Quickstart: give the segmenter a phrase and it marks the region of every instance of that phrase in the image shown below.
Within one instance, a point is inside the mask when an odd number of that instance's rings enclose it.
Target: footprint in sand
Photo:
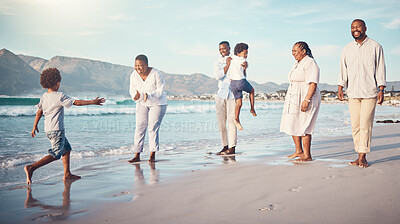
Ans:
[[[299,192],[302,187],[298,187],[290,189],[289,190],[289,191],[294,192]]]
[[[263,208],[260,208],[259,211],[270,211],[276,209],[277,206],[279,206],[275,204],[271,204]]]

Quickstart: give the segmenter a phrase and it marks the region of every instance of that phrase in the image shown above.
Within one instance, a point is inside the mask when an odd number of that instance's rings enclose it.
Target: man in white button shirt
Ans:
[[[235,116],[235,102],[233,94],[230,89],[230,80],[226,75],[229,68],[229,59],[227,64],[227,59],[230,55],[230,49],[229,42],[223,40],[219,45],[219,51],[221,56],[214,64],[214,73],[215,77],[218,81],[218,92],[216,98],[216,107],[217,121],[218,121],[221,138],[222,146],[222,150],[215,154],[219,155],[224,154],[234,154],[237,141],[237,131],[236,126],[234,122]],[[228,132],[226,125],[228,122]]]
[[[384,89],[386,86],[386,77],[384,57],[382,46],[375,41],[366,36],[366,32],[367,28],[365,22],[360,19],[355,19],[351,25],[351,34],[355,40],[347,44],[342,51],[341,60],[340,75],[338,81],[338,99],[344,101],[343,88],[347,87],[346,93],[349,99],[349,110],[351,118],[354,147],[359,156],[356,160],[349,164],[356,165],[363,168],[368,167],[366,156],[370,151],[373,121],[375,112],[375,108],[377,103],[381,105],[384,99]]]

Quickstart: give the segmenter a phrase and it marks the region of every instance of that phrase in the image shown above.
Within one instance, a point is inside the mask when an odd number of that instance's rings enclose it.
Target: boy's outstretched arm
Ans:
[[[40,120],[43,114],[43,111],[41,109],[37,109],[39,110],[37,111],[35,119],[33,128],[31,132],[31,136],[34,137],[35,137],[36,133],[35,133],[36,131],[39,132],[38,127],[37,128],[38,123]]]
[[[102,106],[102,105],[106,100],[103,98],[96,97],[94,100],[75,100],[73,104],[77,106],[92,105],[98,105]]]

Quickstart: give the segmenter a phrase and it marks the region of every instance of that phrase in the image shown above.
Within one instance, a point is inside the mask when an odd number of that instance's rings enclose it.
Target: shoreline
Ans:
[[[351,223],[355,221],[362,223],[395,223],[400,217],[396,209],[400,206],[400,176],[399,169],[400,130],[396,124],[374,127],[371,154],[367,156],[371,167],[362,168],[346,165],[357,156],[352,147],[352,139],[350,135],[325,139],[314,139],[312,150],[314,161],[310,162],[292,163],[282,155],[264,156],[253,162],[241,162],[238,155],[236,160],[218,166],[213,169],[199,169],[179,176],[172,181],[136,188],[130,201],[100,203],[93,207],[83,216],[62,221],[68,223],[129,223],[133,220],[140,223],[215,223],[228,221],[234,223],[259,223],[267,221],[275,223]]]

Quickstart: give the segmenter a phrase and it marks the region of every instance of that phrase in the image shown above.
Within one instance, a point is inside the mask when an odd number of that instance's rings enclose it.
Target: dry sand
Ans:
[[[399,223],[400,193],[400,127],[397,123],[374,128],[372,151],[367,158],[370,164],[370,168],[362,168],[346,165],[357,157],[354,151],[351,136],[313,140],[312,150],[314,161],[294,164],[281,157],[265,159],[252,163],[233,162],[214,169],[195,171],[180,178],[176,181],[168,183],[161,183],[136,189],[133,201],[104,203],[90,209],[87,215],[78,219],[61,221],[69,223],[186,223],[194,224],[199,223],[381,223]]]

